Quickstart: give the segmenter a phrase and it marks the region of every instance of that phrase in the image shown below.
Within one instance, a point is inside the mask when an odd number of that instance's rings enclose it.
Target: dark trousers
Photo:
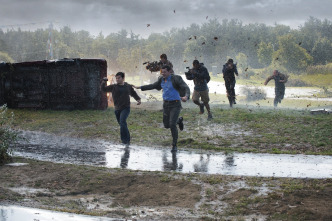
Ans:
[[[275,88],[275,93],[274,106],[277,107],[278,103],[281,103],[281,101],[284,97],[285,92],[285,88],[284,86],[280,86]]]
[[[178,135],[177,123],[182,106],[181,105],[181,101],[176,101],[170,102],[164,101],[163,106],[163,123],[165,128],[170,128],[173,140],[172,145],[175,146],[177,145]]]
[[[224,79],[225,81],[225,88],[226,86],[227,96],[228,96],[234,99],[235,97],[235,85],[236,81],[234,77],[234,79],[232,78],[226,78]]]
[[[127,122],[126,121],[130,113],[130,107],[128,107],[121,110],[115,110],[116,119],[120,126],[120,134],[122,143],[126,144],[130,142],[130,134],[127,126]]]

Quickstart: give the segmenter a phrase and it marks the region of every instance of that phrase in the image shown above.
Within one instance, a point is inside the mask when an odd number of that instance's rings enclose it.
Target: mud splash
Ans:
[[[133,170],[156,171],[173,171],[185,173],[199,173],[250,176],[271,177],[312,178],[332,178],[332,156],[296,155],[290,155],[239,153],[234,153],[228,154],[210,151],[190,150],[180,149],[177,154],[172,154],[169,148],[155,148],[133,145],[126,147],[99,140],[92,140],[64,137],[60,137],[44,133],[30,132],[24,131],[21,135],[27,139],[19,142],[13,149],[13,155],[47,161],[76,164],[103,166],[111,168],[124,168]]]

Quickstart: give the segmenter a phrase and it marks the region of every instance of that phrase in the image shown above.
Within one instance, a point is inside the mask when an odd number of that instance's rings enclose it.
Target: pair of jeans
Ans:
[[[170,102],[164,101],[163,106],[163,123],[165,128],[170,128],[173,140],[172,143],[173,147],[177,145],[178,135],[177,123],[182,106],[181,107],[181,102],[180,100],[178,101]]]
[[[118,124],[119,122],[120,128],[120,132],[121,140],[123,144],[129,144],[130,142],[130,134],[127,126],[127,122],[126,121],[130,113],[130,107],[125,108],[120,110],[115,110],[115,114]]]

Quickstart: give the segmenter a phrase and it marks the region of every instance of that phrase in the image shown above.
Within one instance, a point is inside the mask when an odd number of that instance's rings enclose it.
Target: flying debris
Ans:
[[[184,60],[184,62],[187,62],[187,60]]]
[[[206,16],[206,19],[208,19],[208,16]]]
[[[301,45],[302,43],[303,42],[299,42],[298,45]]]
[[[147,24],[147,27],[150,27],[150,24]]]
[[[197,37],[198,36],[194,36],[195,40]]]
[[[278,60],[279,58],[278,57],[274,60]]]
[[[202,45],[205,45],[205,42],[202,42]]]
[[[173,10],[174,13],[177,11]]]
[[[247,68],[244,70],[247,71],[249,69]]]
[[[191,40],[192,38],[191,37],[187,40]]]
[[[218,38],[219,37],[214,37],[214,41],[215,39],[217,42]]]

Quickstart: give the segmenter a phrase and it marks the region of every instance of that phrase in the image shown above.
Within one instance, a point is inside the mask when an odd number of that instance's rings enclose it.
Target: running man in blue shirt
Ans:
[[[165,128],[170,128],[173,140],[172,144],[172,148],[171,152],[173,153],[177,152],[177,144],[178,136],[177,123],[179,126],[180,130],[183,130],[183,118],[179,116],[182,107],[181,102],[185,102],[189,99],[190,95],[190,90],[187,84],[183,80],[181,76],[171,73],[171,67],[167,65],[164,65],[161,70],[161,75],[156,82],[151,84],[138,87],[134,87],[143,91],[155,89],[159,90],[163,89],[163,123]]]

